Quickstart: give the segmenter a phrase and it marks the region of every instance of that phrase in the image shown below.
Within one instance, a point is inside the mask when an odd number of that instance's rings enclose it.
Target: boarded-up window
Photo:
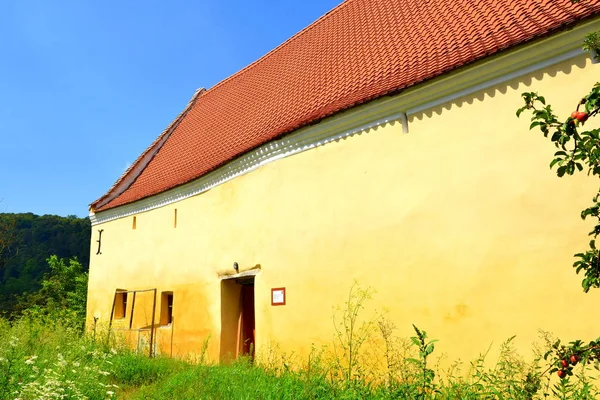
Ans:
[[[162,326],[171,325],[173,318],[173,292],[162,292],[161,299],[161,316],[160,323]]]

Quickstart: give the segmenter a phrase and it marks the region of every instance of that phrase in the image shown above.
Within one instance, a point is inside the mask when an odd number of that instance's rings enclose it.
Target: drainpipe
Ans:
[[[399,115],[399,118],[401,122],[402,126],[403,133],[405,134],[409,133],[408,122],[408,118],[406,113],[405,112],[401,112]]]

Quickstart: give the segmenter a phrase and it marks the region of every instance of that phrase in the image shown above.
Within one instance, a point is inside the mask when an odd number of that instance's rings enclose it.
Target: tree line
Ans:
[[[48,286],[59,273],[77,275],[78,286],[82,286],[81,279],[87,278],[87,272],[89,268],[89,256],[91,228],[89,219],[72,216],[63,217],[54,215],[39,216],[32,213],[0,213],[0,314],[10,318],[20,315],[24,310],[36,305],[44,305],[52,297],[56,298],[56,289],[53,297],[48,291]],[[85,291],[78,295],[85,297]]]

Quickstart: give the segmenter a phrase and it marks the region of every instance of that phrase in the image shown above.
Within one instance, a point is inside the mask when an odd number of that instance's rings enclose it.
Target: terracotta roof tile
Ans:
[[[130,169],[118,182],[123,190],[116,192],[114,187],[92,205],[98,212],[145,198],[196,179],[245,152],[293,130],[342,110],[429,79],[502,50],[544,35],[580,20],[600,13],[600,0],[586,0],[574,5],[568,0],[348,0],[257,61],[216,85],[198,97],[139,175],[133,176]]]

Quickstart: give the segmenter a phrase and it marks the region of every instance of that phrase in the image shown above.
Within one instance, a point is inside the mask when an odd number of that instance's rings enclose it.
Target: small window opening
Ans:
[[[160,323],[163,327],[171,324],[173,320],[173,292],[162,292],[161,297],[161,316]]]
[[[174,209],[174,228],[177,228],[177,209]]]
[[[134,229],[135,231],[136,227],[136,216],[133,217],[132,229]]]
[[[127,305],[127,292],[123,289],[118,289],[115,295],[115,300],[114,319],[124,319],[126,315]]]

